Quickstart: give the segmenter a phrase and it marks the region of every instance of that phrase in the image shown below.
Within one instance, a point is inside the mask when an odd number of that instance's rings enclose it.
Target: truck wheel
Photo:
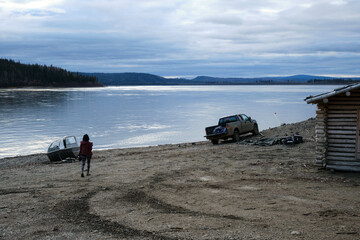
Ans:
[[[211,140],[212,144],[216,145],[217,143],[218,145],[219,140],[215,139]]]
[[[239,130],[235,130],[234,132],[233,139],[235,142],[238,142],[240,137],[240,135],[238,131]]]
[[[254,126],[253,132],[252,130],[253,134],[254,135],[258,135],[259,133],[258,125],[256,123]]]

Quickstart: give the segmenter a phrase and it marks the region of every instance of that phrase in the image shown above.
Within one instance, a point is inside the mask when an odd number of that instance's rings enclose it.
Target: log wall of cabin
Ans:
[[[327,110],[326,106],[323,105],[325,104],[317,104],[316,117],[315,135],[316,139],[316,165],[319,166],[324,166],[325,164],[326,159],[327,143],[327,133],[326,135],[327,129],[327,123],[326,125],[327,117]]]
[[[326,147],[327,148],[325,153],[326,157],[325,162],[327,167],[334,169],[341,170],[360,171],[360,161],[358,160],[356,155],[357,151],[356,147],[358,126],[358,110],[360,106],[360,90],[355,90],[347,97],[345,93],[330,97],[324,107],[326,114],[325,134],[327,138]]]

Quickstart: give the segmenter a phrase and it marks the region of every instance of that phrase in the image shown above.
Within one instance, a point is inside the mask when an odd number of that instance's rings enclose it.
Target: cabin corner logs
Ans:
[[[316,137],[316,166],[324,166],[329,169],[351,171],[360,171],[360,84],[358,88],[329,97],[317,102],[315,135]]]

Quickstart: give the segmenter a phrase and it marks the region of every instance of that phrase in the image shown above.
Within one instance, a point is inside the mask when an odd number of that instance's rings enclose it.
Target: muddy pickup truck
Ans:
[[[255,135],[259,133],[258,129],[258,125],[256,121],[250,117],[243,114],[238,114],[236,115],[228,116],[219,119],[218,125],[205,128],[206,136],[204,136],[214,144],[218,144],[220,139],[227,140],[225,139],[231,138],[235,141],[238,141],[241,134],[252,132],[251,133],[255,134]]]

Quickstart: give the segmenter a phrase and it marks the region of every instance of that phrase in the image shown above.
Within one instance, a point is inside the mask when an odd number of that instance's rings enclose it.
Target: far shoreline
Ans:
[[[10,90],[12,89],[23,90],[40,89],[38,90],[49,89],[53,90],[56,89],[64,89],[81,88],[85,88],[89,89],[94,88],[119,87],[124,87],[147,86],[332,86],[330,85],[337,86],[341,86],[351,84],[353,84],[353,82],[349,83],[242,83],[210,84],[137,84],[115,85],[92,86],[63,86],[59,87],[53,86],[24,86],[4,87],[0,87],[0,90]]]

